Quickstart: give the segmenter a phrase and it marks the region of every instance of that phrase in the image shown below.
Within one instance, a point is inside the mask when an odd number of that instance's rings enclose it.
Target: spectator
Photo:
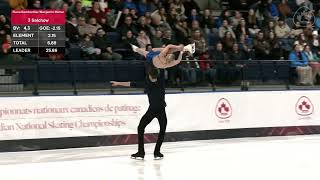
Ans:
[[[84,17],[79,17],[78,20],[78,27],[79,35],[81,36],[85,36],[83,35],[87,34],[91,37],[93,37],[96,33],[98,28],[97,28],[94,26],[90,24],[87,24]]]
[[[304,53],[307,57],[309,62],[316,62],[320,60],[320,58],[316,55],[318,54],[313,53],[311,50],[310,46],[308,45],[307,44],[304,48],[303,54]]]
[[[247,24],[249,28],[254,29],[258,29],[258,24],[256,14],[254,9],[249,9],[248,15],[247,18]]]
[[[175,10],[177,13],[177,18],[179,21],[182,17],[183,19],[187,18],[184,13],[185,13],[185,8],[182,2],[182,0],[172,0],[174,1],[170,4],[170,8],[176,9]]]
[[[115,11],[116,12],[122,11],[124,7],[124,4],[122,0],[109,0],[108,3],[109,8]]]
[[[72,18],[72,13],[70,9],[68,4],[66,3],[62,3],[59,9],[65,11],[66,13],[66,17],[68,20],[71,16]]]
[[[219,43],[216,44],[216,48],[214,49],[210,55],[210,58],[214,61],[212,62],[216,62],[217,70],[217,75],[218,79],[222,81],[222,83],[226,84],[230,84],[233,78],[232,77],[232,72],[230,64],[229,66],[229,62],[227,59],[226,53],[225,53],[223,48],[223,44],[219,42]]]
[[[94,47],[94,43],[91,39],[91,36],[87,34],[85,34],[83,39],[80,43],[79,45],[81,49],[84,54],[84,57],[90,59],[88,60],[92,59],[96,59],[96,56],[100,55],[101,51],[100,49]]]
[[[308,59],[310,67],[312,68],[312,75],[313,83],[316,83],[317,81],[317,76],[319,76],[320,74],[320,57],[316,54],[312,52],[310,47],[308,44],[304,49],[304,53],[305,53]]]
[[[152,37],[152,45],[154,48],[158,48],[163,47],[164,44],[162,38],[162,31],[158,30],[157,29],[155,36]]]
[[[233,46],[232,51],[229,52],[227,56],[227,58],[229,61],[228,75],[230,76],[229,79],[230,80],[235,80],[242,79],[241,75],[242,69],[244,66],[244,62],[247,58],[244,53],[240,50],[239,45],[236,43],[234,43]]]
[[[134,2],[131,1],[133,0],[125,0],[124,3],[124,8],[131,9],[137,9],[137,8]]]
[[[11,28],[10,24],[11,24],[9,20],[3,15],[0,15],[0,36],[2,36],[6,34],[11,34]]]
[[[183,4],[185,8],[185,14],[188,18],[191,14],[192,9],[196,9],[197,12],[200,12],[200,8],[196,1],[192,0],[184,0],[183,3]]]
[[[26,9],[28,5],[28,1],[26,0],[9,0],[9,4],[11,8],[12,9],[17,10],[21,10]]]
[[[108,40],[105,31],[101,28],[97,30],[97,35],[94,41],[95,47],[100,49],[101,51],[101,55],[102,59],[107,60],[121,60],[123,56],[117,53],[113,52],[112,45]]]
[[[215,69],[213,61],[210,58],[209,60],[209,55],[207,51],[206,53],[204,53],[200,56],[199,61],[200,69],[201,69],[206,80],[209,84],[207,85],[212,86],[214,83],[214,79],[216,75],[216,69]]]
[[[300,47],[303,47],[307,45],[308,43],[308,39],[307,41],[306,37],[304,33],[300,33],[297,39],[297,43],[301,45]]]
[[[125,22],[119,29],[120,34],[123,36],[125,36],[128,30],[129,32],[129,30],[132,31],[133,34],[136,35],[138,34],[138,30],[135,24],[133,24],[132,17],[130,16],[126,16],[125,18]]]
[[[211,33],[209,32],[214,30],[212,29],[216,27],[215,22],[215,20],[213,16],[211,16],[211,11],[209,9],[205,9],[203,15],[200,26],[202,27],[200,28],[204,28],[204,30],[206,33],[207,34]]]
[[[312,48],[311,48],[313,52],[319,52],[320,50],[320,39],[318,33],[318,31],[313,31],[312,35],[312,39],[311,39],[310,43],[307,44],[310,44]]]
[[[188,44],[189,42],[189,37],[191,37],[191,31],[186,21],[178,21],[180,22],[176,23],[175,27],[176,33],[177,42],[180,44]]]
[[[72,16],[76,18],[83,17],[87,18],[87,16],[88,16],[86,11],[84,7],[82,7],[82,3],[81,1],[77,1],[75,4],[75,6],[73,7],[71,12]]]
[[[145,31],[141,30],[137,38],[137,41],[140,48],[147,48],[145,47],[149,44],[151,44],[150,38],[148,37]]]
[[[302,51],[301,45],[297,44],[294,47],[293,51],[291,52],[289,56],[289,60],[291,61],[291,70],[294,74],[292,75],[295,77],[297,76],[298,80],[296,81],[298,85],[311,85],[313,84],[312,75],[312,68],[309,66],[307,65],[309,64],[307,56]],[[295,78],[291,79],[295,82]]]
[[[89,28],[92,28],[96,33],[97,29],[102,28],[102,26],[101,25],[97,23],[96,19],[93,17],[92,16],[89,20],[89,26],[92,26]],[[103,17],[101,20],[101,22],[103,18],[104,19]]]
[[[192,9],[191,12],[190,16],[188,16],[188,22],[190,23],[194,21],[196,21],[200,22],[201,20],[201,18],[196,9]]]
[[[106,13],[107,13],[106,11],[102,11],[100,7],[100,3],[97,1],[93,1],[92,4],[92,9],[87,12],[88,16],[91,17],[95,18],[99,24],[100,23],[101,23],[102,18],[106,18]]]
[[[311,11],[313,11],[314,10],[313,5],[313,3],[309,0],[304,0],[302,4],[300,6],[306,7],[307,8]]]
[[[249,36],[249,31],[247,26],[246,23],[245,19],[242,18],[240,22],[237,27],[235,32],[237,37],[238,37],[239,39],[240,35],[244,35]]]
[[[252,42],[250,42],[250,40],[245,36],[247,35],[240,35],[238,45],[239,45],[239,49],[243,52],[244,52],[245,56],[249,58],[249,59],[253,59],[255,58],[254,55]]]
[[[33,3],[31,8],[29,9],[42,9],[42,5],[40,0],[33,0]]]
[[[268,27],[263,28],[264,37],[265,35],[267,37],[268,36],[270,32],[275,32],[275,24],[273,20],[269,20],[267,26]]]
[[[123,44],[126,49],[128,49],[128,51],[126,53],[126,57],[128,57],[130,59],[134,59],[136,56],[131,47],[131,44],[138,46],[138,43],[136,38],[132,32],[132,31],[129,30],[123,40]],[[140,56],[139,58],[141,58]]]
[[[199,57],[203,55],[204,53],[208,51],[208,45],[205,39],[201,33],[201,32],[198,28],[198,30],[193,31],[192,38],[195,44],[195,51],[194,55],[195,57]]]
[[[137,14],[137,10],[135,9],[130,9],[130,14],[134,23],[136,23],[138,21],[139,17]]]
[[[168,29],[164,31],[163,36],[163,40],[162,38],[164,45],[172,44],[176,44],[176,40],[174,39],[172,35],[172,31]]]
[[[304,29],[303,31],[307,39],[312,39],[312,35],[313,37],[312,33],[314,32],[313,24],[310,20],[309,22],[308,20],[307,25]]]
[[[151,35],[150,28],[150,27],[145,16],[141,16],[138,21],[137,30],[139,31],[143,30],[149,37]]]
[[[67,41],[72,44],[76,44],[78,43],[80,39],[79,40],[80,34],[78,28],[77,19],[73,17],[72,18],[71,16],[70,21],[67,21],[66,28],[66,33]]]
[[[242,15],[239,11],[235,11],[235,16],[231,17],[231,26],[233,27],[237,27],[240,23],[240,22],[243,18],[242,19]]]
[[[153,12],[157,10],[161,7],[161,4],[159,0],[149,0],[151,1],[147,1],[147,5],[148,9],[146,9],[150,12]],[[170,7],[166,8],[169,9],[169,8]]]
[[[274,20],[278,20],[279,16],[279,12],[277,6],[271,1],[273,0],[268,0],[267,5],[267,9],[269,16],[269,18],[272,18]]]
[[[4,41],[3,41],[1,46],[2,48],[2,53],[5,54],[9,54],[11,53],[12,41],[11,37],[8,33],[5,37]]]
[[[259,32],[257,36],[254,40],[254,44],[256,57],[258,60],[268,60],[270,56],[271,47],[267,40],[264,38],[264,34],[261,32]]]
[[[279,41],[276,36],[274,32],[270,32],[268,37],[267,38],[269,45],[270,43],[271,48],[270,55],[270,59],[275,60],[279,60],[281,56],[282,57]]]
[[[221,28],[219,27],[223,26],[224,19],[225,20],[227,20],[227,22],[231,22],[231,15],[230,11],[226,9],[227,10],[223,10],[218,20],[217,27]]]
[[[228,21],[227,20],[223,20],[223,24],[222,25],[219,29],[219,37],[222,38],[225,36],[226,32],[230,32],[232,37],[235,39],[236,37],[234,32],[233,31],[231,26],[230,26]]]
[[[222,40],[223,46],[226,52],[232,50],[233,46],[233,45],[236,41],[235,37],[234,39],[232,35],[228,30],[226,33],[225,31],[225,35]]]
[[[283,19],[279,19],[278,25],[275,26],[275,33],[278,38],[288,38],[290,34],[291,30],[287,24],[285,23]]]
[[[140,0],[137,6],[139,16],[143,16],[146,12],[147,10],[147,0]]]
[[[178,20],[177,14],[178,15],[175,8],[171,8],[169,12],[169,14],[166,19],[166,21],[170,26],[174,26],[174,25]],[[185,19],[181,19],[179,20],[183,20]]]
[[[316,13],[315,22],[315,26],[316,30],[318,30],[319,32],[320,26],[320,10],[319,8],[317,15]]]
[[[288,0],[281,0],[281,2],[278,6],[279,11],[281,15],[282,16],[286,18],[287,17],[291,15],[292,11],[288,3]]]
[[[223,44],[220,42],[216,44],[216,46],[215,50],[209,52],[210,59],[212,59],[212,60],[217,62],[218,64],[222,63],[224,64],[228,63],[226,61],[226,55],[223,48]]]
[[[101,21],[100,26],[101,24],[101,26],[105,32],[113,32],[116,30],[114,28],[109,25],[106,18],[102,18]]]
[[[160,31],[165,32],[167,30],[171,30],[171,28],[169,24],[165,22],[161,21],[161,16],[155,14],[151,16],[152,22],[150,28],[151,34],[154,35],[155,35],[156,30],[162,30]]]
[[[239,45],[236,43],[234,43],[232,49],[233,50],[228,53],[228,60],[232,61],[231,62],[231,64],[235,65],[240,67],[241,66],[242,68],[243,60],[246,60],[247,58],[244,53],[240,50]]]

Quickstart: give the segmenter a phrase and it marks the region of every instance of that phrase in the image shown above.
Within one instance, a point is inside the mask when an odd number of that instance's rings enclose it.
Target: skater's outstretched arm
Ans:
[[[136,88],[139,87],[144,87],[145,83],[144,85],[144,82],[132,82],[128,81],[126,82],[110,81],[111,85],[112,86],[114,87],[119,86],[128,87],[132,87]]]
[[[111,85],[115,87],[118,86],[131,87],[131,82],[127,81],[129,82],[122,82],[114,81],[110,81]]]
[[[152,51],[160,51],[160,52],[164,50],[166,48],[153,48]]]
[[[170,54],[178,51],[182,51],[184,46],[170,45],[172,44],[168,45],[161,51],[160,56],[165,57],[166,57],[167,54]]]

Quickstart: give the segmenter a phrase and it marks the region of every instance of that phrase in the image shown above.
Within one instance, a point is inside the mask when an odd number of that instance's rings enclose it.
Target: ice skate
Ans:
[[[190,44],[186,46],[185,46],[183,50],[191,53],[191,54],[195,53],[195,43],[191,44]]]
[[[143,152],[138,152],[136,153],[131,155],[131,157],[132,159],[143,160],[145,155],[145,153]]]

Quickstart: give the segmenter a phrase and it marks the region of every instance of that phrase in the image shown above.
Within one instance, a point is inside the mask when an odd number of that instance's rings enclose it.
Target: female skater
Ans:
[[[195,52],[195,44],[190,44],[186,46],[180,45],[179,46],[170,44],[163,48],[154,48],[149,52],[142,48],[138,48],[137,46],[131,44],[133,51],[138,53],[146,58],[148,62],[152,62],[152,63],[156,68],[163,69],[167,68],[172,67],[180,63],[180,62],[175,61],[175,58],[173,53],[180,51],[180,55],[178,59],[183,55],[183,52],[188,52],[192,54]]]

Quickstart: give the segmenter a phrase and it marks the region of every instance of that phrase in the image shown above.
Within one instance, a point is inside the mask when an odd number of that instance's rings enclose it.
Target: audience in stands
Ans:
[[[301,1],[273,0],[231,2],[231,4],[238,3],[238,10],[224,9],[219,16],[216,10],[206,8],[201,10],[196,0],[62,0],[51,0],[47,1],[35,0],[30,1],[24,0],[13,1],[9,0],[8,7],[15,9],[61,9],[66,11],[66,48],[80,49],[83,59],[103,59],[107,60],[130,59],[137,59],[136,55],[132,51],[129,44],[135,44],[141,47],[162,47],[168,44],[188,44],[192,42],[196,42],[196,52],[194,56],[188,58],[200,60],[189,63],[182,63],[181,68],[186,78],[193,82],[197,81],[200,69],[205,75],[207,80],[214,78],[222,79],[228,81],[234,77],[234,63],[228,63],[238,59],[267,60],[290,59],[292,68],[296,69],[301,66],[308,67],[309,60],[313,70],[320,54],[320,41],[319,37],[320,23],[320,13],[319,6],[308,0]],[[3,15],[0,9],[0,33],[1,55],[6,56],[11,53],[11,31],[10,18]],[[305,22],[293,21],[293,16],[298,7],[307,7],[315,13],[314,22]],[[202,63],[204,59],[212,59],[214,63]],[[119,11],[123,12],[116,22],[117,16]],[[295,52],[291,49],[295,42]],[[107,32],[112,32],[107,36]],[[305,61],[305,57],[310,59]],[[220,65],[215,68],[215,64]]]

